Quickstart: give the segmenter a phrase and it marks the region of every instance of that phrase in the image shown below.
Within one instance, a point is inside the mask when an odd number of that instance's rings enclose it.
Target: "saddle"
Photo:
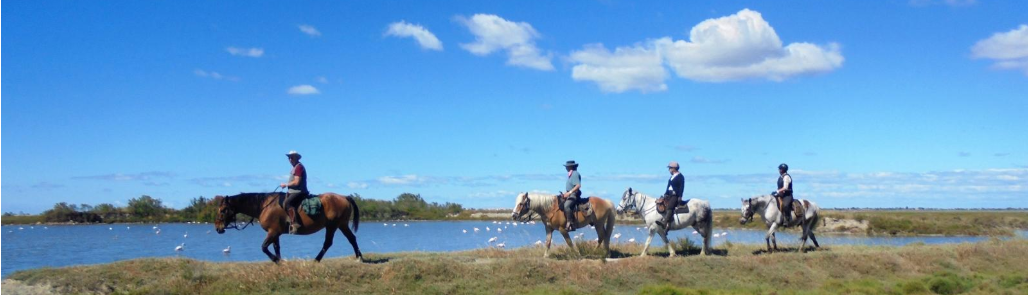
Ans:
[[[306,197],[301,200],[299,205],[296,208],[308,216],[312,218],[318,215],[322,214],[323,208],[323,204],[318,194],[312,194],[308,193]],[[284,205],[285,196],[279,197],[279,203],[284,209]]]
[[[577,214],[582,214],[581,218],[583,219],[587,216],[591,215],[592,213],[591,203],[589,201],[591,197],[587,197],[583,198],[579,198],[579,201],[575,203],[572,207],[573,214],[575,214],[578,218]],[[557,202],[555,202],[555,206],[557,207],[557,211],[563,214],[564,210],[562,205],[567,199],[560,193],[557,197]]]
[[[670,197],[665,195],[657,199],[656,204],[656,208],[659,214],[663,214],[667,211],[668,198]],[[690,199],[687,199],[682,201],[676,206],[675,210],[675,214],[688,213],[688,208],[686,207]]]
[[[312,194],[308,194],[308,197],[301,201],[300,205],[297,207],[310,217],[313,217],[322,214],[323,210],[323,204],[321,200],[319,195]]]
[[[792,211],[794,216],[793,221],[795,222],[804,220],[805,215],[805,211],[809,208],[809,201],[805,200],[800,200],[794,199],[790,205],[792,206]]]

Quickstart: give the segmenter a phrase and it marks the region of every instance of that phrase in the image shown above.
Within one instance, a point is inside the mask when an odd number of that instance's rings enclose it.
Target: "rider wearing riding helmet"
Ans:
[[[777,199],[780,211],[784,217],[784,223],[788,224],[792,222],[792,212],[793,192],[793,188],[791,176],[787,173],[789,168],[787,164],[783,163],[778,166],[780,176],[777,182],[777,190],[773,194]]]

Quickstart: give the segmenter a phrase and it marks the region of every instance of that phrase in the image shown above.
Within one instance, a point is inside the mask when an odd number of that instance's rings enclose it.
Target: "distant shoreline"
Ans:
[[[878,236],[988,236],[1007,237],[1016,235],[1016,230],[1028,230],[1028,210],[824,210],[816,231],[826,233]],[[387,220],[363,219],[362,222],[382,222],[445,221],[510,221],[510,213],[499,210],[466,212],[462,214],[441,219],[399,219]],[[714,226],[722,228],[765,230],[765,225],[759,219],[744,225],[738,223],[740,213],[736,210],[714,210]],[[41,222],[41,215],[34,219],[22,218],[12,220],[8,217],[3,218],[3,225],[40,226],[82,225],[181,224],[188,224],[193,222],[140,222],[118,223],[53,223]],[[618,217],[617,222],[621,225],[639,226],[643,224],[642,220],[627,214]],[[37,222],[14,222],[30,220]],[[796,229],[784,229],[788,231]]]

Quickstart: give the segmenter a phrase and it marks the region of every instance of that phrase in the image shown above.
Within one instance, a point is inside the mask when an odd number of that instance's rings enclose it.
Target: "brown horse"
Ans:
[[[214,202],[219,205],[215,223],[215,230],[220,234],[224,233],[226,228],[239,228],[234,225],[227,226],[235,222],[237,212],[259,220],[261,227],[268,233],[262,245],[262,250],[275,264],[281,259],[279,237],[288,230],[285,211],[281,205],[285,195],[284,193],[242,193],[234,196],[216,196]],[[305,211],[298,208],[302,226],[297,234],[308,235],[326,229],[325,242],[315,261],[320,262],[327,250],[331,247],[336,229],[340,229],[353,247],[357,259],[362,261],[362,255],[357,243],[354,233],[358,229],[359,221],[359,209],[352,196],[344,196],[333,193],[324,193],[317,196],[321,200],[323,207],[322,213],[312,216],[307,215]],[[353,217],[353,233],[347,226],[352,212]],[[268,249],[269,244],[274,246],[274,256]]]
[[[546,231],[546,249],[543,257],[548,257],[549,249],[551,244],[553,231],[558,230],[563,236],[570,249],[578,250],[574,245],[565,227],[566,219],[563,213],[559,208],[560,204],[557,200],[558,196],[528,192],[517,195],[515,208],[512,214],[512,219],[521,222],[526,222],[530,220],[533,213],[540,216]],[[575,228],[581,228],[591,224],[595,225],[595,229],[599,240],[597,247],[603,247],[605,252],[603,260],[610,256],[609,241],[614,229],[615,215],[614,206],[610,201],[597,197],[589,197],[588,202],[591,208],[587,210],[582,210],[584,205],[578,205],[579,209],[575,215]]]

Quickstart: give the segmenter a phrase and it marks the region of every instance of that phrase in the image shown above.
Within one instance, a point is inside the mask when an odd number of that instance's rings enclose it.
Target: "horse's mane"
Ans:
[[[530,200],[530,207],[532,211],[541,212],[547,212],[554,206],[554,202],[556,202],[556,196],[552,194],[547,194],[531,192],[526,195]]]
[[[250,207],[250,209],[256,209],[259,213],[266,202],[268,197],[278,197],[281,193],[240,193],[232,196],[227,196],[226,199],[230,199],[229,203],[230,202],[236,204],[237,207]]]

